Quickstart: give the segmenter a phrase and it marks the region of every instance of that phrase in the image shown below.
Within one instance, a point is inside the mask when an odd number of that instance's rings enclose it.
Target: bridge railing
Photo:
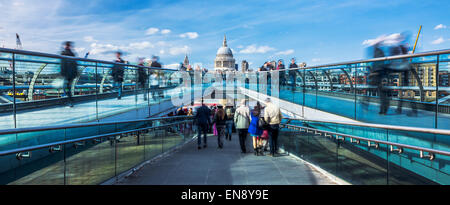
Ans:
[[[450,153],[449,140],[450,130],[424,129],[398,126],[352,122],[339,122],[315,120],[285,119],[280,134],[280,144],[285,150],[302,158],[353,184],[366,184],[370,185],[381,184],[411,184],[415,185],[422,184],[450,184]]]
[[[114,106],[118,109],[124,109],[116,105],[126,104],[127,109],[149,107],[153,104],[158,104],[171,98],[171,96],[186,91],[174,89],[180,85],[180,79],[172,77],[176,70],[161,68],[153,68],[128,64],[121,64],[124,68],[123,94],[127,102],[122,103],[113,100],[117,95],[118,87],[113,86],[114,81],[111,75],[112,67],[118,63],[106,61],[72,57],[35,52],[19,50],[0,48],[0,113],[2,117],[0,125],[0,129],[19,128],[39,125],[39,119],[49,118],[52,113],[34,112],[37,108],[41,109],[67,105],[68,99],[67,95],[64,91],[64,87],[70,87],[75,105],[79,102],[92,102],[87,106],[74,117],[74,110],[70,108],[59,110],[59,112],[67,113],[67,117],[51,123],[61,124],[80,118],[82,114],[84,119],[90,119],[87,121],[100,120],[105,116],[105,112],[111,112]],[[71,59],[77,61],[79,74],[70,85],[64,85],[64,81],[60,73],[60,67],[61,59]],[[146,74],[140,81],[139,70]],[[43,125],[48,122],[41,121]],[[149,99],[145,101],[144,96]],[[33,118],[33,123],[29,122]],[[107,110],[103,109],[108,106]]]
[[[247,73],[247,82],[243,83],[240,87],[271,95],[272,81],[267,85],[262,85],[266,78],[273,80],[279,90],[279,98],[291,102],[308,107],[347,117],[359,121],[375,123],[445,129],[450,129],[450,87],[449,83],[450,67],[450,50],[438,51],[373,59],[291,69],[267,72],[257,72]],[[381,74],[373,71],[378,67],[384,67],[386,72]],[[271,78],[276,72],[280,79]],[[409,65],[408,69],[401,65]]]
[[[99,184],[113,178],[117,178],[133,168],[166,152],[173,149],[189,140],[194,136],[192,118],[185,116],[183,117],[169,117],[99,123],[89,123],[85,124],[30,128],[7,130],[1,132],[2,136],[11,135],[19,138],[17,147],[0,151],[0,184],[33,185],[76,185]],[[39,144],[31,144],[29,140],[39,141]],[[50,140],[47,136],[54,136]]]

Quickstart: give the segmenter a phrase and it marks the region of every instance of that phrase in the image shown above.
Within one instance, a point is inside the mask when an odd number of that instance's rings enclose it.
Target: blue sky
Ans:
[[[324,64],[366,58],[364,41],[376,38],[380,36],[409,31],[413,41],[421,24],[423,28],[417,52],[445,49],[450,49],[450,4],[445,1],[407,0],[385,1],[360,0],[356,1],[343,0],[325,1],[321,0],[311,1],[294,0],[276,1],[237,1],[233,0],[221,1],[154,1],[132,0],[125,1],[101,0],[0,0],[0,9],[3,15],[0,19],[0,46],[15,48],[15,33],[20,33],[24,49],[29,50],[53,53],[59,52],[61,42],[65,40],[75,41],[78,55],[82,56],[89,50],[92,54],[90,58],[109,60],[114,58],[113,51],[122,50],[129,54],[125,58],[130,61],[135,61],[138,56],[147,57],[158,54],[165,65],[180,63],[187,52],[192,63],[198,63],[207,68],[212,68],[217,49],[221,46],[224,34],[227,35],[228,42],[238,63],[245,59],[251,63],[250,68],[260,66],[264,61],[296,57],[298,61],[305,62],[309,65]]]

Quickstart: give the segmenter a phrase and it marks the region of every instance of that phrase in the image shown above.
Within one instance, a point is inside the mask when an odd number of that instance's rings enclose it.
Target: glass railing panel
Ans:
[[[421,162],[416,161],[412,158],[416,158],[420,155],[420,151],[402,148],[402,153],[398,152],[399,147],[393,147],[394,151],[390,151],[388,156],[389,166],[389,174],[388,172],[389,179],[388,183],[391,185],[422,185],[439,184],[436,182],[441,181],[437,179],[438,175],[438,171],[432,169],[434,162],[426,159]],[[439,178],[446,175],[441,174]],[[446,179],[448,183],[448,173]]]
[[[116,142],[117,156],[117,160],[116,165],[117,175],[132,168],[144,161],[144,144],[140,140],[140,136],[136,133],[131,133],[127,134],[122,134]]]
[[[100,138],[77,143],[67,144],[65,145],[66,151],[66,184],[73,185],[94,185],[99,184],[115,176],[115,159],[116,155],[115,142],[115,137],[106,137],[104,138]]]
[[[441,55],[439,61],[438,76],[435,77],[438,79],[438,89],[437,102],[438,106],[437,113],[437,129],[450,129],[450,86],[449,82],[450,74],[450,54],[444,54],[446,55]]]
[[[354,91],[355,93],[355,70],[354,65],[349,65],[342,68],[326,69],[320,69],[315,72],[318,86],[317,105],[317,109],[323,110],[329,112],[350,118],[354,118],[355,114],[355,106],[354,102],[355,98]]]
[[[28,61],[21,61],[17,60],[15,64],[16,75],[15,79],[16,89],[16,123],[18,128],[23,127],[30,127],[52,124],[59,124],[64,123],[68,116],[67,114],[68,110],[67,109],[63,109],[67,102],[67,99],[63,89],[64,84],[64,80],[61,76],[60,71],[60,64],[52,61],[42,63],[41,59],[35,59]],[[16,58],[29,58],[29,56],[16,55]],[[47,116],[52,113],[52,117]]]
[[[1,112],[0,119],[0,129],[6,129],[15,128],[14,110],[13,105],[14,100],[13,89],[13,73],[12,54],[8,53],[0,53],[0,114]]]
[[[279,137],[280,147],[284,149],[287,152],[295,155],[301,158],[306,159],[309,154],[308,141],[308,137],[303,133],[297,130],[290,129],[286,128],[282,128],[281,130],[280,128],[280,133]]]
[[[434,128],[435,121],[436,81],[434,76],[436,72],[436,56],[427,56],[429,57],[408,58],[370,63],[363,69],[358,69],[357,74],[362,79],[358,84],[358,89],[357,114],[356,119],[367,122],[409,126]],[[384,71],[375,72],[375,70],[380,67],[384,68]],[[421,120],[417,120],[419,116]]]
[[[8,167],[6,172],[0,171],[0,184],[19,185],[64,185],[64,153],[61,147],[57,146],[52,148],[44,148],[22,153],[9,155],[0,157],[7,163],[2,163],[2,167]]]
[[[313,131],[305,131],[299,135],[307,135],[308,149],[309,155],[307,156],[307,160],[316,165],[326,170],[332,174],[336,174],[337,164],[337,151],[338,147],[334,140],[326,137],[321,134],[316,133]],[[305,127],[317,127],[316,123],[308,123]]]
[[[317,105],[317,90],[318,86],[316,77],[316,73],[315,70],[309,69],[310,70],[306,70],[302,73],[304,74],[305,82],[304,86],[305,86],[304,102],[305,106],[316,109]]]
[[[113,65],[103,64],[99,64],[97,68],[97,78],[99,86],[97,105],[97,111],[98,119],[101,121],[110,117],[116,115],[135,109],[135,103],[134,92],[131,92],[132,96],[124,91],[124,82],[121,83],[114,81],[112,74],[112,69]],[[121,94],[121,98],[119,101],[118,96],[120,90]]]
[[[387,153],[387,146],[379,143],[370,142],[370,147],[368,141],[345,138],[345,139],[341,136],[337,136],[338,140],[336,140],[338,145],[338,157],[337,176],[342,178],[352,184],[381,185],[387,184],[387,172],[388,168],[385,160]],[[329,126],[334,127],[337,133],[351,133],[351,135],[356,136],[364,137],[372,139],[383,140],[387,140],[387,134],[385,130],[369,128],[338,125],[330,124]],[[370,133],[370,136],[363,136],[365,133]]]
[[[165,151],[169,150],[174,147],[181,144],[184,140],[184,136],[183,133],[185,133],[188,128],[185,123],[182,123],[168,127],[164,130],[165,133],[162,138],[163,144],[163,151]]]
[[[159,130],[157,133],[154,128],[147,130],[149,131],[142,134],[142,139],[144,140],[145,148],[144,150],[145,154],[145,160],[149,160],[158,155],[162,153],[162,138],[163,136],[158,134]]]
[[[402,175],[395,169],[392,170],[392,174],[390,174],[393,182],[398,181],[404,181],[404,183],[418,184],[423,183],[427,184],[431,183],[450,184],[450,179],[449,175],[450,169],[445,165],[449,163],[450,157],[437,154],[435,154],[433,160],[428,157],[420,157],[420,151],[403,148],[402,153],[398,153],[398,151],[392,151],[389,156],[389,160],[393,168],[399,168],[405,169],[410,171]],[[429,133],[425,133],[406,131],[397,131],[389,130],[389,141],[392,142],[414,146],[450,152],[448,136],[438,135]],[[426,155],[429,154],[425,152],[422,154]],[[398,149],[398,147],[393,147],[393,149]],[[391,176],[397,176],[397,179]],[[407,177],[404,176],[408,173]]]
[[[65,140],[66,136],[66,133],[64,129],[53,129],[55,130],[38,131],[32,132],[18,133],[16,139],[13,139],[15,143],[15,147],[11,147],[8,149],[16,148],[20,148],[24,147],[40,145],[50,143],[61,141]],[[36,160],[36,157],[32,157],[35,158]]]

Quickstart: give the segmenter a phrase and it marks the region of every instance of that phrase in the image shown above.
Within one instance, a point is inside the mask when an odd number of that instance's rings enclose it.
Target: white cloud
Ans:
[[[171,33],[171,30],[169,29],[165,29],[161,30],[162,35],[163,34],[167,34]]]
[[[292,49],[288,49],[290,50],[282,51],[275,53],[275,55],[290,55],[294,53],[294,50]]]
[[[376,44],[377,43],[382,43],[385,45],[392,45],[400,43],[403,39],[400,33],[393,33],[395,34],[387,35],[382,35],[374,39],[370,39],[366,40],[361,44],[363,45],[372,46]]]
[[[197,32],[188,32],[186,33],[180,34],[179,37],[184,38],[195,39],[199,37],[197,36],[199,36]]]
[[[246,54],[263,53],[267,53],[267,52],[275,50],[276,49],[268,46],[259,46],[259,47],[255,44],[247,46],[245,49],[244,49],[239,52],[242,53]]]
[[[165,51],[164,50],[160,50],[159,52],[161,55],[165,54]]]
[[[315,62],[320,62],[322,60],[319,58],[314,58],[310,61]]]
[[[82,39],[86,42],[90,42],[88,43],[93,42],[98,42],[91,36],[86,36]]]
[[[82,47],[78,48],[78,47],[74,49],[76,53],[77,52],[79,54],[85,51],[86,49]]]
[[[105,54],[114,52],[119,50],[119,47],[111,44],[103,44],[93,43],[89,46],[91,46],[91,51],[89,52],[93,55],[100,54]]]
[[[446,41],[443,39],[445,38],[441,37],[437,39],[431,42],[431,43],[435,45],[440,44]]]
[[[157,28],[152,28],[154,27],[147,29],[146,31],[146,35],[152,35],[157,33],[158,31],[159,33],[159,29]]]
[[[141,50],[149,48],[153,48],[154,46],[154,45],[147,41],[143,41],[145,42],[130,43],[129,46],[128,50],[135,49]]]
[[[180,47],[173,47],[169,49],[169,53],[172,55],[177,55],[184,54],[188,53],[190,49],[189,47],[185,45],[186,46]]]
[[[442,24],[440,24],[436,26],[435,25],[434,30],[443,29],[447,28],[447,26]]]
[[[99,54],[106,54],[113,53],[117,51],[121,51],[123,52],[130,53],[130,51],[144,50],[145,49],[154,48],[154,45],[147,41],[142,41],[144,42],[137,42],[128,44],[130,45],[125,46],[121,46],[110,44],[100,44],[95,42],[90,45],[91,49],[90,54],[94,55]]]
[[[19,1],[15,1],[14,3],[13,1],[13,6],[19,7],[24,6],[24,3]]]

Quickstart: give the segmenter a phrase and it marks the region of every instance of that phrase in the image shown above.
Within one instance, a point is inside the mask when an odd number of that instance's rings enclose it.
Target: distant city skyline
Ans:
[[[0,19],[0,46],[16,48],[15,34],[19,33],[23,49],[42,52],[59,53],[62,41],[69,40],[74,41],[78,56],[83,57],[86,52],[90,52],[89,58],[108,60],[114,59],[113,51],[120,50],[127,54],[124,58],[134,63],[138,57],[160,56],[161,62],[167,65],[179,65],[187,54],[191,63],[213,70],[217,50],[221,45],[224,34],[229,39],[228,43],[238,64],[244,60],[248,61],[250,70],[259,67],[266,61],[282,59],[288,64],[290,58],[295,57],[298,62],[306,62],[308,66],[366,58],[365,53],[368,42],[381,36],[408,31],[411,35],[410,43],[414,42],[419,26],[423,26],[417,52],[446,49],[450,48],[449,12],[450,5],[442,1],[412,1],[402,0],[387,2],[365,0],[361,1],[237,1],[149,1],[137,0],[125,1],[89,0],[70,1],[66,0],[43,1],[39,0],[0,0],[0,8],[5,18]]]

